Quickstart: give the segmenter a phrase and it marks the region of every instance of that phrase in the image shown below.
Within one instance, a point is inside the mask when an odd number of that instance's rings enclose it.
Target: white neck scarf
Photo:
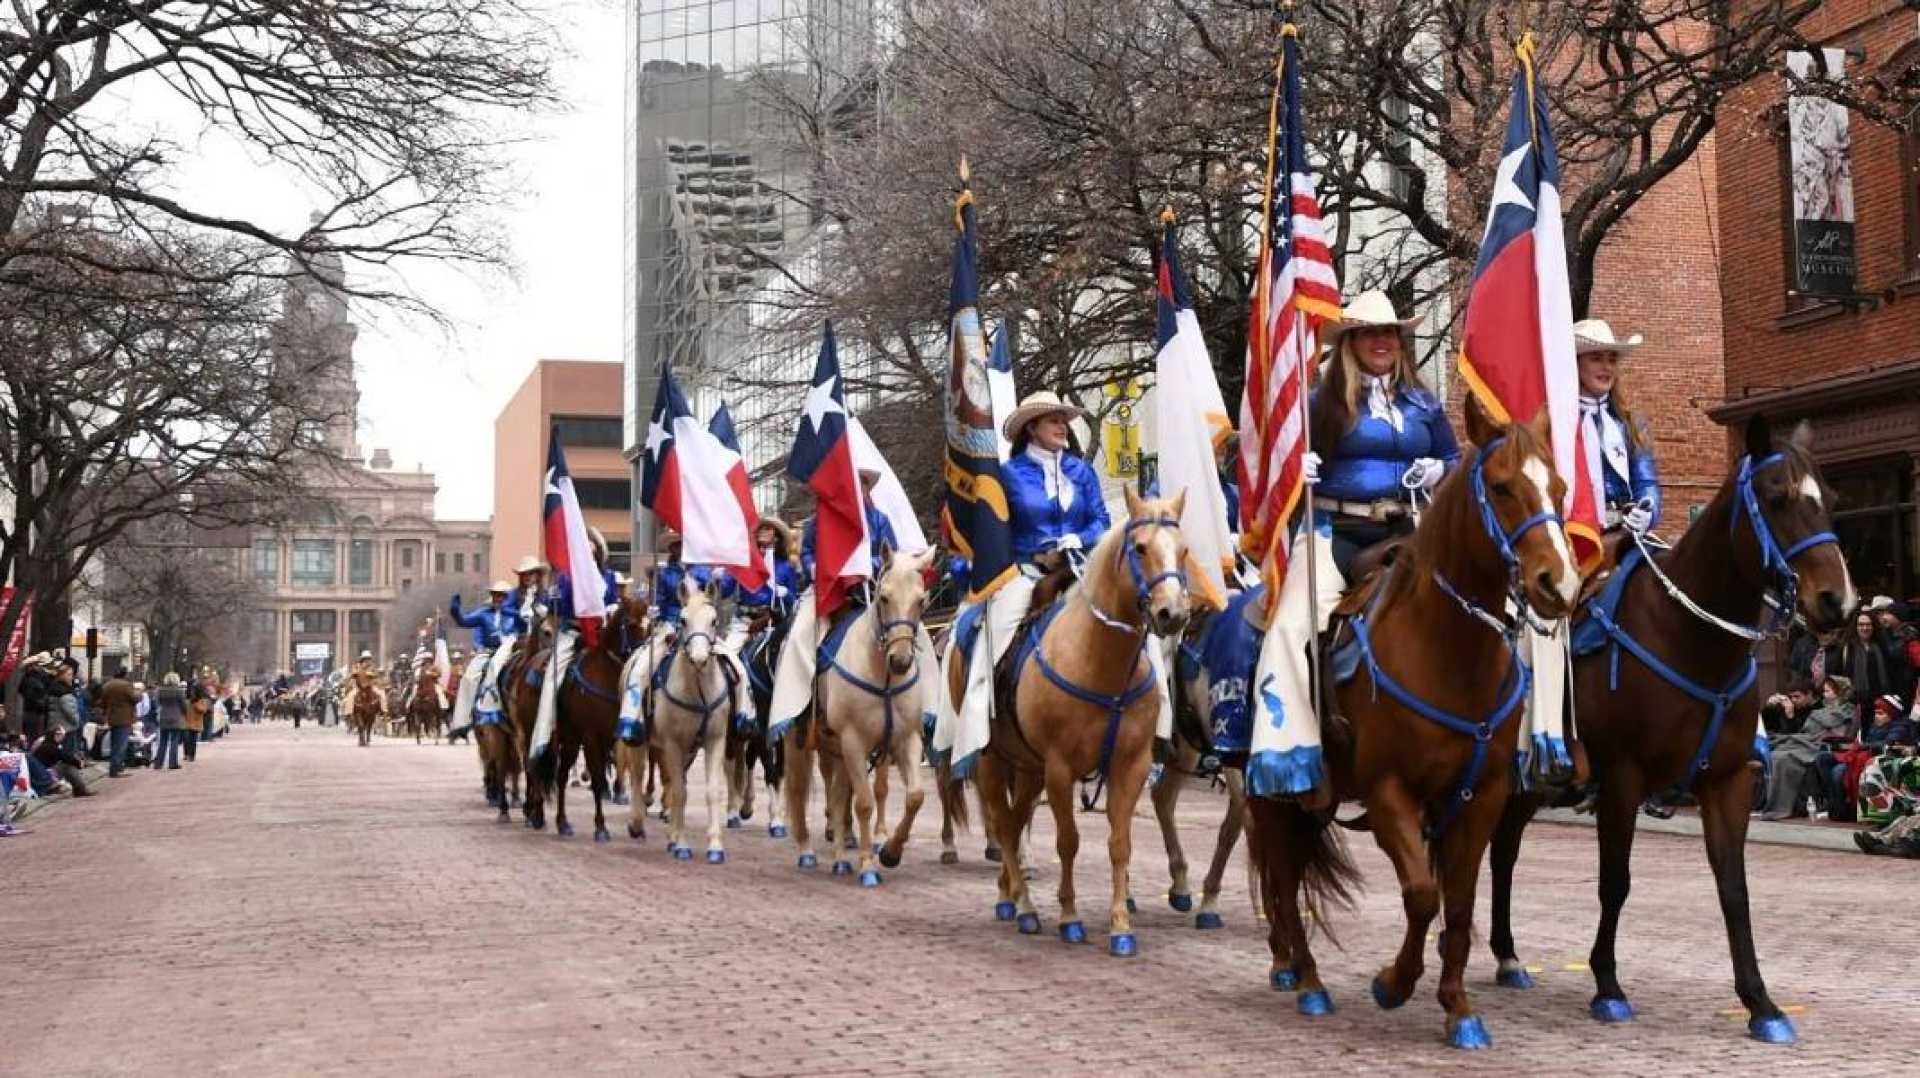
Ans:
[[[1607,504],[1605,489],[1605,472],[1610,469],[1623,481],[1629,479],[1628,451],[1623,424],[1614,416],[1609,407],[1610,393],[1595,398],[1582,393],[1580,397],[1585,453],[1596,506],[1604,508]]]
[[[1050,499],[1055,501],[1063,512],[1071,509],[1074,499],[1073,484],[1064,481],[1062,470],[1062,452],[1058,450],[1047,450],[1030,441],[1026,448],[1027,456],[1041,466],[1045,492]]]
[[[1388,423],[1397,434],[1404,431],[1404,417],[1395,400],[1394,387],[1391,375],[1367,375],[1368,385],[1367,407],[1370,416]]]

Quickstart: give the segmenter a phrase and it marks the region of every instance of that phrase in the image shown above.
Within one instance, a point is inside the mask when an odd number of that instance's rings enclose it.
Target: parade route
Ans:
[[[730,838],[726,866],[671,862],[656,822],[643,845],[623,838],[600,847],[590,841],[591,800],[580,790],[573,840],[497,824],[481,798],[473,749],[381,740],[362,750],[340,729],[240,726],[187,769],[106,782],[104,795],[45,813],[0,853],[19,890],[11,920],[20,946],[0,999],[11,1020],[7,1054],[42,1075],[743,1073],[1342,1073],[1431,1069],[1550,1073],[1875,1073],[1916,1034],[1903,938],[1916,878],[1911,863],[1784,846],[1748,847],[1757,941],[1772,992],[1800,1026],[1800,1045],[1770,1048],[1747,1040],[1704,857],[1695,839],[1643,833],[1620,948],[1624,981],[1641,1016],[1628,1026],[1602,1027],[1586,1017],[1591,982],[1583,964],[1596,916],[1592,830],[1540,824],[1520,864],[1515,930],[1540,984],[1526,993],[1492,988],[1493,961],[1478,940],[1467,973],[1495,1046],[1476,1055],[1446,1049],[1434,991],[1437,960],[1407,1007],[1379,1012],[1366,986],[1399,937],[1400,900],[1387,864],[1364,835],[1353,845],[1369,886],[1318,952],[1339,1012],[1311,1021],[1267,985],[1264,932],[1249,912],[1241,857],[1227,879],[1226,930],[1201,933],[1165,905],[1165,855],[1149,817],[1135,826],[1138,958],[1106,955],[1103,911],[1085,904],[1091,945],[1058,941],[1050,816],[1034,834],[1043,935],[1024,938],[991,917],[993,867],[981,861],[978,831],[962,843],[962,865],[938,865],[937,814],[923,816],[906,861],[876,890],[795,867],[791,842],[766,837],[763,816]],[[1224,798],[1195,789],[1182,799],[1188,857],[1203,862]],[[1105,895],[1104,819],[1083,814],[1081,895]],[[80,929],[37,930],[35,910]],[[1485,883],[1476,928],[1487,932]]]

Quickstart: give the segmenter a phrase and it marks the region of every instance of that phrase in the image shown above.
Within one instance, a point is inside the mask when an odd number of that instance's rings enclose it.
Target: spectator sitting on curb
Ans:
[[[1843,677],[1828,677],[1823,688],[1823,706],[1796,723],[1792,732],[1772,734],[1770,738],[1772,770],[1763,804],[1762,820],[1776,820],[1805,814],[1805,802],[1814,785],[1812,770],[1825,749],[1844,740],[1851,732],[1854,710],[1851,705],[1851,687]],[[1804,696],[1804,686],[1796,685],[1792,693]]]
[[[1765,732],[1771,736],[1798,733],[1806,719],[1817,708],[1811,681],[1795,680],[1783,694],[1776,694],[1768,698],[1762,708],[1761,717]]]
[[[30,756],[48,771],[49,780],[47,789],[42,790],[36,782],[36,793],[45,794],[70,790],[75,797],[93,796],[94,791],[87,788],[82,771],[87,763],[84,757],[69,748],[67,731],[56,724],[48,728],[30,750]]]

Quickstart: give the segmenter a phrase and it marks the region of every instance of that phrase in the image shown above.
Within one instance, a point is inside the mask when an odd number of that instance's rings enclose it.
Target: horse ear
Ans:
[[[682,578],[679,588],[680,600],[683,605],[692,599],[698,588],[697,582],[690,575]]]
[[[915,558],[912,567],[916,574],[924,573],[927,568],[934,563],[939,553],[937,548],[930,547]]]
[[[1549,447],[1548,451],[1551,455],[1552,438],[1551,433],[1551,418],[1547,407],[1543,404],[1528,423],[1529,430],[1542,446]]]
[[[1810,422],[1803,419],[1796,424],[1789,439],[1792,446],[1801,451],[1811,454],[1814,443],[1814,428]]]
[[[1745,433],[1746,451],[1748,456],[1757,459],[1770,455],[1773,450],[1773,438],[1770,423],[1763,414],[1755,414],[1746,422]]]
[[[894,544],[891,541],[883,540],[880,545],[879,554],[880,561],[883,571],[890,562],[895,552]]]
[[[1182,518],[1184,514],[1184,507],[1187,496],[1187,490],[1183,487],[1180,491],[1172,500],[1171,508],[1173,517],[1177,520]]]
[[[1123,489],[1129,517],[1137,517],[1141,515],[1141,501],[1134,485],[1126,485]]]
[[[1475,394],[1469,392],[1466,397],[1463,408],[1469,442],[1478,447],[1482,447],[1498,437],[1499,432],[1496,426],[1484,410]]]

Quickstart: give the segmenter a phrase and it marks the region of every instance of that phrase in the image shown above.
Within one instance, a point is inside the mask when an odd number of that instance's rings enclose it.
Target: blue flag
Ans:
[[[969,602],[990,595],[1015,574],[1009,506],[1000,472],[999,432],[994,411],[987,349],[978,304],[979,293],[972,192],[963,190],[955,205],[959,233],[955,240],[950,297],[950,367],[945,404],[947,493],[942,511],[947,533],[957,552],[970,563]]]

